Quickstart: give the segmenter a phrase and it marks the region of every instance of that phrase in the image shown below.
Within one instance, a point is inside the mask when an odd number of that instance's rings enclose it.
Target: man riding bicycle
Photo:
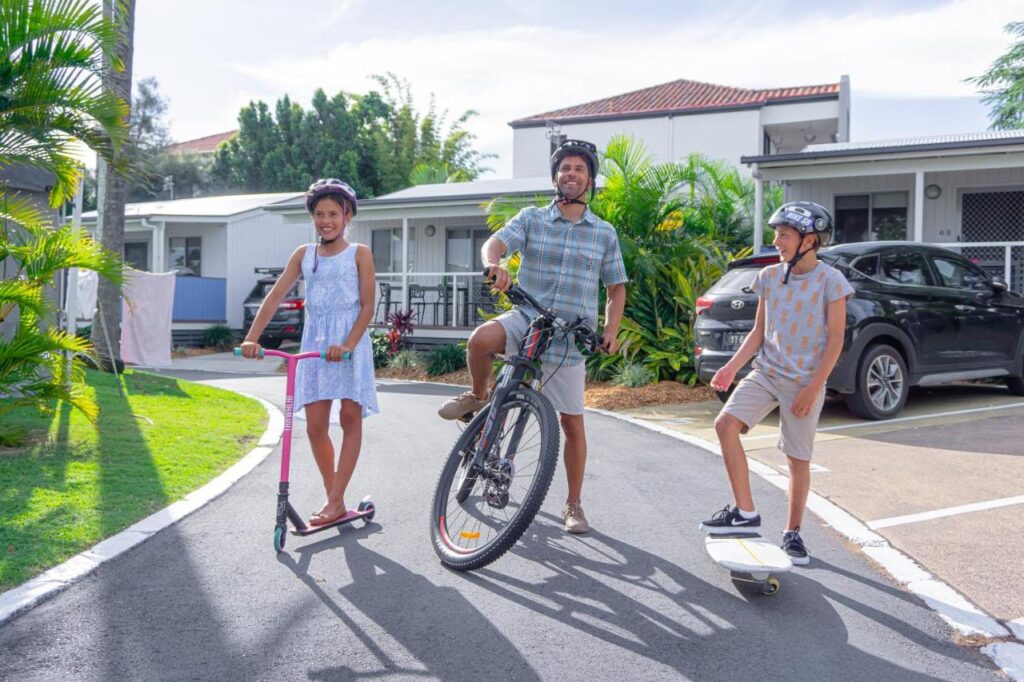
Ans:
[[[526,207],[484,243],[481,259],[497,289],[505,292],[511,284],[511,275],[500,263],[502,257],[519,251],[521,258],[518,276],[520,286],[562,319],[570,323],[581,316],[585,324],[596,329],[599,286],[603,282],[607,295],[602,346],[610,354],[617,349],[617,335],[625,303],[627,278],[615,228],[592,213],[584,197],[592,199],[599,164],[594,144],[578,140],[565,140],[551,157],[551,174],[557,197],[547,207]],[[565,441],[563,454],[568,482],[568,494],[563,512],[565,532],[585,533],[589,528],[581,503],[587,449],[584,422],[585,361],[571,338],[555,338],[542,359],[543,392],[558,413]],[[519,306],[477,327],[468,340],[468,360],[473,389],[443,403],[438,412],[444,419],[458,419],[484,408],[490,399],[488,387],[495,354],[514,355],[535,313]]]

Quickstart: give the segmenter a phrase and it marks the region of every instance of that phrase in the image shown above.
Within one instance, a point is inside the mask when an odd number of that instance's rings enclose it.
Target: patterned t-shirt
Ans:
[[[851,295],[855,292],[841,272],[820,260],[814,269],[804,274],[791,273],[788,284],[783,284],[786,264],[782,263],[764,268],[758,275],[751,287],[761,298],[766,307],[764,340],[753,366],[771,376],[780,376],[803,384],[807,383],[820,364],[827,340],[826,314],[829,303]]]

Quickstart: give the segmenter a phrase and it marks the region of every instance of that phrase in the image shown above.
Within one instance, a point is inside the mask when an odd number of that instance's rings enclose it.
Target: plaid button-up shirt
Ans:
[[[507,246],[508,253],[521,252],[521,262],[518,275],[519,285],[566,322],[571,322],[581,315],[588,325],[596,330],[599,287],[624,283],[628,281],[615,228],[586,208],[580,220],[574,224],[563,216],[556,203],[552,202],[546,208],[529,207],[522,210],[493,235]],[[584,359],[571,340],[554,339],[543,359],[546,363],[552,361],[572,366]]]

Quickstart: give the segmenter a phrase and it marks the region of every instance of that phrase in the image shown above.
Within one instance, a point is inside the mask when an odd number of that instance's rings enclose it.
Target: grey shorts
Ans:
[[[556,363],[542,363],[541,367],[543,374],[541,391],[550,401],[557,412],[570,415],[582,415],[584,411],[584,397],[586,373],[586,366],[584,362],[559,367]],[[518,346],[529,328],[530,322],[524,315],[515,311],[508,311],[495,318],[504,328],[506,335],[505,357],[510,357],[518,351]]]
[[[747,429],[754,427],[777,407],[779,408],[780,435],[776,446],[787,456],[806,461],[812,460],[815,434],[826,393],[823,388],[807,416],[800,418],[794,416],[791,411],[792,403],[803,386],[796,382],[780,377],[771,377],[756,368],[740,382],[721,411],[743,422]]]

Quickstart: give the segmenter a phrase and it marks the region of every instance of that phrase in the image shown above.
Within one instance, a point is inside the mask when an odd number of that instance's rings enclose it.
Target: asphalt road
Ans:
[[[375,521],[304,538],[289,537],[286,552],[276,556],[271,545],[279,459],[276,453],[214,502],[109,563],[60,594],[0,628],[0,679],[9,680],[655,680],[678,679],[721,680],[999,680],[988,658],[955,643],[952,631],[917,599],[891,583],[810,516],[804,527],[813,563],[782,576],[782,590],[772,598],[740,591],[706,555],[697,523],[729,499],[721,461],[706,452],[636,426],[598,415],[587,415],[591,451],[584,501],[594,531],[582,538],[563,535],[558,516],[566,488],[561,464],[540,515],[513,551],[474,575],[444,570],[429,545],[428,520],[433,484],[458,428],[435,417],[436,406],[450,388],[393,384],[380,387],[382,414],[365,421],[363,454],[351,488],[350,503],[371,492],[378,509]],[[301,513],[312,513],[322,494],[303,433],[294,438],[292,500]],[[785,517],[783,493],[755,478],[754,491],[769,534],[778,534]],[[219,378],[215,383],[283,404],[283,377]]]

